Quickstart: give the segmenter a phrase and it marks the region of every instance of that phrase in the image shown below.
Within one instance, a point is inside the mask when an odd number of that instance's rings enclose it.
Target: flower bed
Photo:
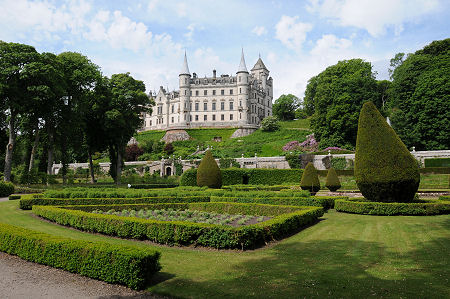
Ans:
[[[218,248],[236,248],[245,249],[257,247],[273,240],[278,240],[290,234],[298,231],[303,227],[317,221],[318,217],[323,216],[323,209],[319,207],[305,207],[231,203],[167,203],[161,204],[110,205],[72,206],[59,207],[51,206],[33,206],[33,213],[44,218],[58,223],[87,231],[128,238],[146,239],[163,244],[196,245]],[[104,215],[89,213],[95,210],[107,211],[113,209],[117,210],[130,209],[167,209],[170,208],[180,210],[194,210],[210,212],[264,216],[273,217],[272,219],[260,223],[238,227],[233,227],[226,225],[222,225],[181,221],[161,221],[111,215]]]

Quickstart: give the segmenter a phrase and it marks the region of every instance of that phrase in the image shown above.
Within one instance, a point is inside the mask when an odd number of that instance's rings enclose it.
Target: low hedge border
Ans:
[[[165,188],[172,188],[180,186],[177,184],[160,184],[154,183],[152,184],[130,184],[130,187],[128,188],[137,189],[148,189]]]
[[[155,250],[142,247],[126,246],[100,242],[91,242],[54,236],[40,232],[0,223],[0,250],[9,254],[16,255],[26,260],[66,270],[70,272],[111,283],[122,284],[134,289],[142,289],[147,286],[152,275],[161,269],[159,262],[160,252]]]
[[[211,196],[210,199],[211,202],[226,202],[249,203],[267,204],[276,205],[304,206],[314,206],[321,207],[326,210],[333,208],[335,203],[335,199],[349,199],[345,196],[335,197],[321,196],[316,197],[316,196],[305,198],[297,197],[299,198],[285,197],[256,198],[244,197],[223,197]]]
[[[228,186],[224,186],[221,188],[225,190],[236,191],[271,191],[290,190],[286,187],[290,187],[287,185],[275,185],[271,186],[259,185],[230,185]]]
[[[191,197],[155,197],[133,198],[22,198],[19,203],[20,208],[24,210],[31,210],[34,205],[56,206],[77,205],[101,205],[124,204],[156,203],[164,203],[187,202],[209,202],[210,200],[209,196],[193,196]]]
[[[21,199],[21,195],[10,195],[9,198],[9,200],[14,200]]]
[[[161,244],[194,245],[213,247],[218,249],[227,248],[247,249],[257,247],[273,240],[278,240],[292,233],[299,231],[301,227],[305,226],[314,222],[323,214],[323,209],[318,207],[279,206],[270,205],[230,203],[169,203],[169,204],[113,205],[59,207],[49,206],[33,206],[33,213],[44,218],[60,224],[91,232],[96,232],[125,238],[148,239]],[[111,215],[102,215],[86,212],[96,209],[108,210],[113,209],[123,210],[121,209],[137,209],[146,208],[159,209],[163,208],[186,209],[193,209],[223,213],[231,213],[250,214],[264,216],[275,216],[270,220],[256,224],[239,227],[224,226],[220,225],[177,221],[161,221]]]
[[[450,195],[443,195],[439,197],[439,200],[450,201]]]
[[[409,203],[395,203],[373,202],[367,201],[363,200],[335,200],[335,209],[340,212],[370,215],[383,215],[387,216],[396,215],[413,215],[417,216],[422,215],[427,215],[450,214],[450,201],[426,200],[421,200],[417,202]]]

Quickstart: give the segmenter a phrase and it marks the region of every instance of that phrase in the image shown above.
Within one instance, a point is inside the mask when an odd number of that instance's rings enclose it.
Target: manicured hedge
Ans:
[[[450,158],[428,158],[424,160],[425,167],[450,167]]]
[[[294,232],[299,231],[301,227],[315,222],[317,218],[323,215],[323,209],[319,207],[305,207],[252,204],[226,203],[170,203],[168,204],[115,205],[81,206],[61,207],[47,206],[33,206],[33,213],[46,219],[65,225],[92,232],[96,232],[126,238],[148,239],[155,242],[166,244],[172,244],[187,245],[191,244],[217,248],[236,248],[245,249],[257,247],[271,241],[280,239]],[[264,216],[275,216],[271,219],[257,224],[238,227],[211,224],[174,221],[161,221],[111,215],[97,214],[86,212],[98,209],[105,210],[114,209],[118,210],[127,209],[143,209],[141,208],[158,209],[190,209],[222,213],[255,215]]]
[[[439,197],[439,200],[450,201],[450,195],[443,195]]]
[[[12,194],[13,194],[15,189],[13,184],[9,182],[0,181],[0,197],[6,197]]]
[[[427,167],[425,168],[420,168],[419,170],[421,174],[426,174],[430,173],[437,174],[450,174],[450,167]]]
[[[85,276],[105,281],[109,283],[115,283],[122,284],[134,289],[142,289],[147,286],[152,275],[161,269],[159,262],[160,252],[148,248],[131,246],[117,245],[101,242],[91,242],[54,236],[40,232],[0,223],[0,251],[19,256],[26,260],[62,269]]]
[[[16,200],[21,198],[21,195],[10,195],[9,198],[9,200]]]
[[[231,168],[227,169],[221,169],[222,177],[222,185],[229,185],[244,184],[248,179],[248,184],[253,185],[278,185],[288,183],[298,184],[303,173],[303,169],[265,169],[259,168],[255,169],[235,168]],[[191,169],[183,173],[180,182],[180,186],[196,186],[196,169]]]
[[[124,204],[154,203],[163,203],[186,202],[209,202],[210,200],[209,196],[193,196],[191,197],[155,197],[133,198],[24,198],[20,200],[20,208],[24,210],[31,210],[33,205],[57,206],[76,205],[101,205]]]
[[[323,207],[325,211],[334,207],[334,203],[336,199],[348,199],[348,197],[342,196],[338,197],[318,196],[314,196],[306,198],[298,197],[273,197],[263,198],[241,197],[223,197],[211,196],[210,201],[213,202],[227,202],[250,203],[264,204],[279,205],[302,206],[312,206]]]
[[[135,189],[147,189],[164,188],[173,188],[178,186],[178,184],[161,184],[156,183],[152,184],[130,184],[130,188]]]
[[[409,203],[396,203],[374,202],[350,200],[335,200],[335,208],[337,211],[357,214],[380,215],[425,215],[450,214],[450,201],[424,201]]]
[[[274,191],[287,190],[286,188],[289,186],[283,185],[275,185],[271,186],[261,185],[231,185],[229,186],[223,186],[222,189],[233,191]]]

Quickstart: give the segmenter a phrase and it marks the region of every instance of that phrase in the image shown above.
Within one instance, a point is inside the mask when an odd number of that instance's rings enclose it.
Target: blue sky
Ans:
[[[80,52],[99,65],[105,75],[129,71],[136,79],[144,80],[148,91],[158,89],[160,85],[172,89],[178,89],[178,77],[185,49],[188,55],[189,69],[201,76],[211,76],[212,70],[216,69],[218,74],[235,74],[240,60],[241,47],[243,46],[248,69],[252,67],[260,54],[274,80],[274,97],[288,93],[303,96],[308,79],[341,60],[355,58],[362,58],[372,63],[380,79],[387,79],[388,60],[399,52],[414,52],[432,41],[450,37],[450,2],[446,0],[321,0],[299,1],[209,1],[203,0],[181,1],[162,0],[130,1],[90,1],[86,0],[68,1],[54,1],[0,0],[0,40],[34,45],[38,51],[58,53],[66,51]]]

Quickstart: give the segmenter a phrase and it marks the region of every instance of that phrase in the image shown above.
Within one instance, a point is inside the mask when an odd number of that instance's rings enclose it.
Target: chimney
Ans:
[[[216,71],[214,68],[213,73],[213,78],[216,79]]]

